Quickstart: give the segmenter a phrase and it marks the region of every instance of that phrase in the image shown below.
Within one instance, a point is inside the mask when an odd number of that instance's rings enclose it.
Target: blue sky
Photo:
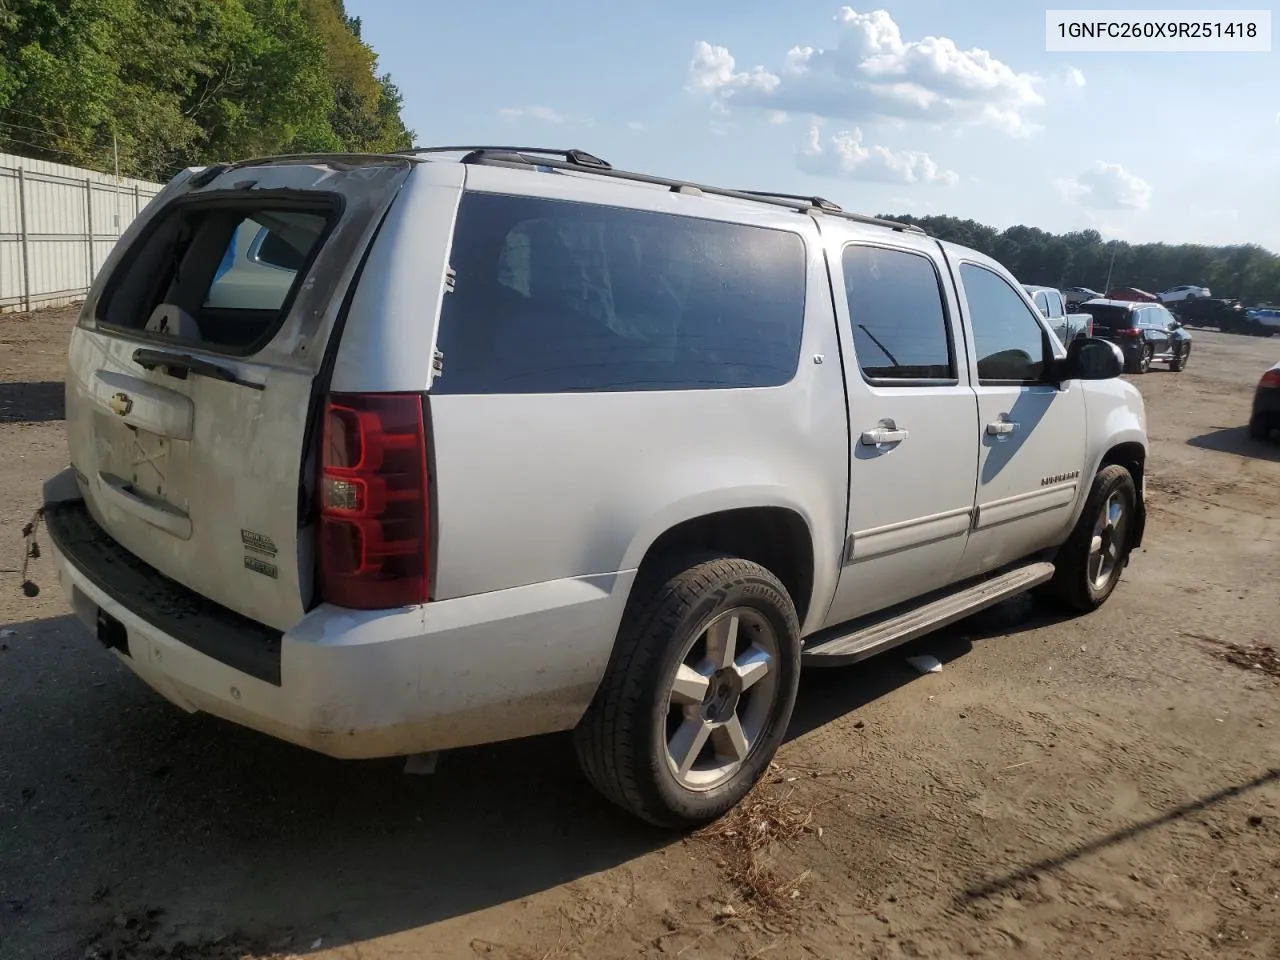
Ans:
[[[703,0],[697,4],[653,0],[639,7],[574,0],[454,4],[393,0],[347,0],[348,13],[363,18],[363,34],[405,95],[405,119],[422,143],[502,143],[587,149],[620,167],[740,187],[823,195],[849,209],[875,213],[944,213],[1002,226],[1023,223],[1055,231],[1093,227],[1107,236],[1139,241],[1226,243],[1254,241],[1280,253],[1280,53],[1046,53],[1044,5],[1018,0],[924,0],[845,6],[829,0]],[[1165,3],[1160,8],[1237,9],[1250,4]],[[1094,0],[1092,10],[1133,7]]]

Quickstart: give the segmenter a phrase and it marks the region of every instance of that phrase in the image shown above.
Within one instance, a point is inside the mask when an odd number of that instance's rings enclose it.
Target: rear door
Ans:
[[[829,242],[828,253],[839,322],[850,422],[850,484],[845,561],[828,619],[832,623],[853,619],[951,584],[964,552],[972,515],[978,451],[977,409],[967,370],[955,303],[936,242],[915,234],[892,234],[879,230],[853,242],[843,242],[842,229]]]
[[[93,517],[120,544],[164,575],[231,609],[283,630],[302,617],[311,594],[312,548],[305,528],[310,500],[304,467],[315,386],[345,293],[381,218],[410,171],[408,159],[288,162],[232,169],[203,184],[199,175],[168,191],[126,238],[105,265],[72,336],[67,392],[67,419],[71,459]]]

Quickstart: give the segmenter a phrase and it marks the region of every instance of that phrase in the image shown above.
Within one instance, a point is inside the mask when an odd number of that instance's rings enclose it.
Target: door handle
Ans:
[[[909,430],[896,428],[879,427],[866,431],[861,434],[861,441],[863,445],[874,446],[899,443],[909,438]]]
[[[988,435],[997,436],[1009,435],[1015,432],[1020,425],[1016,422],[1003,420],[986,424],[986,431]]]

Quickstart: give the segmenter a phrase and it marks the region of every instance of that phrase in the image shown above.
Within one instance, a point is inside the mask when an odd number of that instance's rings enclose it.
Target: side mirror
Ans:
[[[1124,357],[1119,347],[1107,340],[1088,337],[1077,337],[1067,346],[1067,356],[1056,365],[1057,378],[1062,382],[1073,380],[1104,380],[1119,377],[1124,370]]]

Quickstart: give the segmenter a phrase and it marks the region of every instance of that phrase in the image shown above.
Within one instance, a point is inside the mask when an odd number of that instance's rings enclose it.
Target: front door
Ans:
[[[963,555],[971,521],[978,450],[976,405],[965,367],[955,299],[941,281],[946,269],[936,242],[906,234],[894,237],[893,244],[857,242],[835,245],[828,250],[834,289],[845,293],[836,297],[850,418],[851,462],[847,538],[843,567],[827,623],[838,623],[880,610],[949,584]]]
[[[1047,362],[1064,351],[1022,292],[993,264],[961,261],[957,272],[964,301],[971,353],[971,374],[975,387],[980,433],[975,516],[960,571],[961,576],[983,574],[1062,541],[1069,531],[1077,499],[1092,480],[1080,474],[1087,443],[1083,387],[1079,381],[1069,381],[1060,388],[1044,381]]]

